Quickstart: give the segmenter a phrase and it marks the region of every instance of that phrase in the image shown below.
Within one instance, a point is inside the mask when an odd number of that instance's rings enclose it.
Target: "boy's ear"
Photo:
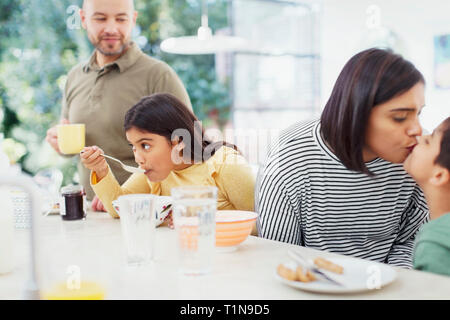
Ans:
[[[442,166],[436,165],[433,171],[432,177],[430,179],[430,183],[435,186],[440,187],[450,183],[450,173],[448,169],[442,167]]]

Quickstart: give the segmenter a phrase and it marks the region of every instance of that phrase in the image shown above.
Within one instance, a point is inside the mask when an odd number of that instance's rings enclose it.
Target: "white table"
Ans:
[[[257,300],[272,299],[277,300],[300,299],[450,299],[450,277],[441,276],[419,271],[396,268],[398,275],[396,280],[385,287],[366,292],[342,295],[310,293],[289,287],[279,282],[274,276],[277,265],[288,259],[287,251],[292,245],[251,236],[232,253],[216,253],[215,258],[214,270],[211,275],[196,277],[187,277],[178,275],[175,252],[175,231],[165,227],[157,228],[156,237],[156,262],[146,267],[134,268],[127,267],[124,262],[122,238],[119,219],[113,219],[106,213],[89,212],[86,221],[64,221],[58,216],[43,217],[40,230],[43,268],[40,272],[41,279],[53,276],[65,266],[72,263],[80,266],[82,278],[92,276],[104,284],[106,288],[107,299],[216,299]],[[21,299],[28,274],[28,230],[17,230],[16,235],[16,269],[7,275],[0,275],[0,299]],[[306,248],[296,247],[306,255],[320,255],[324,257],[330,257],[338,255]]]

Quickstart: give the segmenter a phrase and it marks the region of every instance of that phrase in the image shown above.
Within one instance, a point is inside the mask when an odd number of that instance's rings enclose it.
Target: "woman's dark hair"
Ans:
[[[450,170],[450,117],[447,118],[447,119],[443,121],[442,125],[442,135],[440,147],[440,152],[436,159],[435,158],[435,163],[436,163],[444,167],[449,170]]]
[[[373,175],[368,169],[363,159],[363,148],[365,144],[366,132],[369,117],[373,107],[404,93],[420,82],[426,84],[423,75],[415,68],[413,64],[389,50],[371,48],[361,52],[352,57],[345,65],[336,82],[330,97],[321,115],[321,134],[328,145],[347,169]]]
[[[125,114],[124,127],[125,131],[134,128],[151,133],[163,136],[170,142],[176,138],[184,142],[185,146],[183,152],[184,156],[195,163],[206,161],[221,147],[225,145],[239,151],[236,146],[222,141],[213,143],[205,138],[205,134],[200,122],[194,114],[188,109],[184,103],[171,94],[167,93],[159,93],[144,97]]]

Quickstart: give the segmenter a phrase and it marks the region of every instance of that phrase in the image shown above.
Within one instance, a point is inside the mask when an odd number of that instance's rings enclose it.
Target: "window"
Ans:
[[[281,130],[296,122],[305,121],[317,116],[320,112],[320,93],[319,14],[319,9],[310,4],[291,1],[261,0],[233,0],[231,10],[233,34],[249,40],[249,46],[244,49],[233,54],[233,61],[232,96],[233,100],[232,113],[233,128],[237,131],[244,129],[258,130],[258,148],[267,148],[267,137],[260,137],[264,130],[268,134],[268,130],[275,129]],[[237,141],[237,146],[243,146]]]

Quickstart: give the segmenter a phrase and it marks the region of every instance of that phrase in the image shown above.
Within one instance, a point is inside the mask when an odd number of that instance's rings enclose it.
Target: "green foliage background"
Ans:
[[[59,156],[44,141],[47,129],[58,122],[60,113],[62,93],[67,72],[80,61],[88,58],[93,49],[83,29],[72,29],[67,27],[67,22],[70,15],[68,8],[72,5],[81,6],[82,0],[0,0],[0,129],[4,137],[9,143],[8,153],[11,158],[21,164],[23,170],[32,174],[45,167],[57,167],[63,170],[65,179],[64,184],[72,182],[76,170],[75,166],[76,158],[66,159]],[[207,123],[210,112],[218,113],[220,122],[228,121],[230,104],[229,86],[216,80],[214,55],[190,56],[173,55],[161,52],[159,46],[162,40],[170,36],[195,35],[200,24],[201,0],[135,0],[136,9],[139,13],[137,24],[133,38],[143,45],[143,51],[152,56],[165,61],[174,68],[184,83],[190,96],[197,117]],[[213,31],[227,26],[227,0],[208,1],[209,21]]]

